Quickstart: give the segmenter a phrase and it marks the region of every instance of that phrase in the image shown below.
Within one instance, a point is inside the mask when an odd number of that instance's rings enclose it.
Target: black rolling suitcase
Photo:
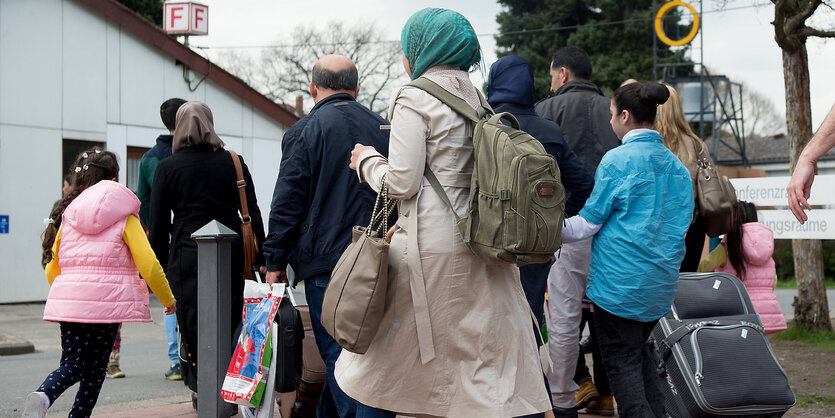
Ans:
[[[795,404],[795,400],[786,375],[775,357],[745,288],[737,278],[725,273],[682,273],[680,279],[678,291],[670,313],[659,321],[651,336],[658,357],[662,391],[665,397],[665,410],[669,417],[689,418],[741,416],[779,417]]]
[[[281,301],[274,320],[278,327],[278,344],[275,350],[277,354],[275,377],[275,391],[282,393],[296,391],[300,384],[302,369],[302,347],[304,335],[304,328],[300,314],[290,297],[284,297]],[[291,295],[291,290],[287,288],[287,296]]]

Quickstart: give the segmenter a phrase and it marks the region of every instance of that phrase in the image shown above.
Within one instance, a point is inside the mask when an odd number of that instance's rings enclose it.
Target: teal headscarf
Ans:
[[[415,13],[407,21],[401,33],[401,45],[412,72],[412,80],[416,79],[429,68],[439,65],[447,65],[459,68],[466,71],[481,60],[480,48],[477,37],[473,28],[467,19],[459,13],[451,10],[436,8],[426,8]]]

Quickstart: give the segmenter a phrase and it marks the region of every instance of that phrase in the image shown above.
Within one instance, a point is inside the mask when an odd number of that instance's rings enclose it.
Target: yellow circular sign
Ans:
[[[699,29],[699,16],[695,9],[691,5],[680,0],[672,0],[662,6],[657,12],[655,20],[655,30],[658,37],[663,43],[672,46],[679,46],[684,45],[693,40]],[[692,28],[688,35],[679,40],[672,40],[664,33],[663,24],[663,19],[666,14],[675,7],[683,7],[689,10],[693,18]]]

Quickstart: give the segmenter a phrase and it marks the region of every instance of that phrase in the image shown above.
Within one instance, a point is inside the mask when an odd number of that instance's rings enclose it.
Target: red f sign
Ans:
[[[208,35],[208,7],[199,3],[189,2],[166,2],[164,5],[164,23],[163,28],[165,32],[169,34],[186,35]]]

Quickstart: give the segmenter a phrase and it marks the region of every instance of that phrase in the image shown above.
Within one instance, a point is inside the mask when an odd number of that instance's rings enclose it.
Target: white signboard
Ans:
[[[208,6],[192,2],[166,2],[164,5],[164,17],[163,28],[166,33],[178,35],[208,35]]]
[[[781,177],[739,178],[730,179],[738,199],[748,201],[760,206],[788,207],[788,196],[787,189],[790,177],[785,176]],[[835,205],[835,175],[817,175],[812,186],[809,203],[813,205]]]
[[[758,210],[758,220],[773,230],[775,239],[835,239],[835,210],[826,208],[820,208],[805,212],[809,218],[804,224],[800,224],[788,208],[788,194],[787,189],[790,177],[740,178],[730,179],[739,200],[749,201],[760,207],[775,207],[781,209],[775,210]],[[810,194],[809,203],[814,206],[825,206],[835,205],[835,175],[817,175],[814,180]]]
[[[800,224],[794,216],[789,210],[758,210],[758,221],[769,227],[774,233],[774,239],[831,239],[835,238],[835,210],[829,209],[815,209],[806,212],[808,219],[804,224]]]

